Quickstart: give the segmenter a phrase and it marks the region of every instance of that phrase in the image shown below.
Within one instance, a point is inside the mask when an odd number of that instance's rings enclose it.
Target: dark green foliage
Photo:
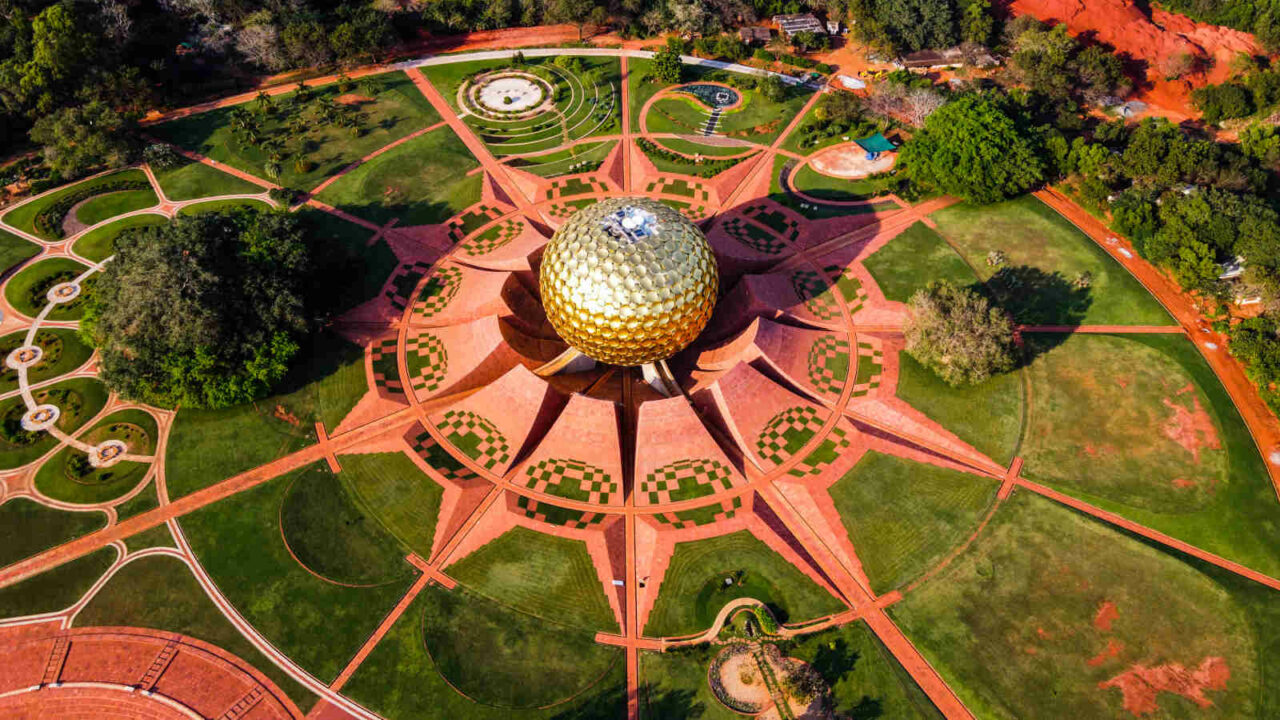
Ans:
[[[644,153],[651,158],[664,160],[668,162],[687,167],[682,168],[681,172],[698,177],[712,177],[720,172],[729,168],[742,161],[742,158],[720,159],[704,158],[700,163],[684,155],[672,152],[661,147],[646,138],[641,137],[636,140],[637,144]]]
[[[305,290],[312,265],[299,220],[281,213],[238,210],[179,218],[170,225],[143,228],[118,238],[115,260],[103,271],[85,318],[84,331],[101,352],[102,377],[110,387],[126,397],[163,405],[181,404],[194,407],[226,407],[262,397],[285,375],[289,361],[298,350],[297,340],[307,329]]]
[[[681,82],[683,67],[679,51],[669,44],[656,51],[653,59],[652,70],[653,77],[659,82],[670,85]]]
[[[960,14],[956,0],[851,0],[849,10],[857,21],[853,27],[863,39],[899,54],[905,54],[923,49],[950,47],[958,43],[961,37],[959,22]]]
[[[917,182],[978,203],[990,203],[1022,193],[1043,181],[1042,163],[1034,147],[1035,137],[1020,127],[1006,111],[998,98],[979,95],[965,95],[934,112],[928,117],[922,130],[901,149],[900,162]]]
[[[1230,352],[1243,362],[1250,378],[1258,387],[1263,398],[1274,412],[1280,412],[1280,389],[1276,389],[1280,381],[1280,336],[1275,319],[1264,316],[1246,319],[1230,330]]]
[[[62,222],[72,207],[84,200],[98,195],[129,190],[145,190],[150,188],[150,184],[144,180],[120,179],[102,183],[96,183],[65,194],[39,212],[34,219],[34,227],[40,235],[60,238],[64,236]]]
[[[997,374],[1012,370],[1016,360],[1013,323],[1007,313],[990,305],[989,301],[973,290],[942,281],[933,283],[915,294],[908,303],[912,312],[905,331],[907,352],[950,384],[956,386],[977,384]]]
[[[37,119],[30,133],[31,140],[42,145],[46,164],[65,178],[73,178],[84,174],[96,166],[122,167],[131,161],[135,148],[132,122],[103,102],[96,101],[80,106],[65,107]]]
[[[1236,83],[1225,83],[1198,88],[1192,92],[1192,100],[1207,122],[1217,123],[1223,120],[1244,117],[1253,113],[1255,109],[1252,96],[1247,87]]]

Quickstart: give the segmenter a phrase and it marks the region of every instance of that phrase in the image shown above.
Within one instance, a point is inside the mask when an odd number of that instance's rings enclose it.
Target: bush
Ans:
[[[1265,315],[1244,320],[1233,329],[1230,336],[1230,352],[1244,363],[1247,375],[1257,386],[1262,397],[1275,412],[1280,412],[1280,394],[1276,387],[1280,382],[1280,337],[1277,333],[1277,323],[1270,317]]]
[[[1222,120],[1248,116],[1254,112],[1255,108],[1251,94],[1245,86],[1233,83],[1226,83],[1218,85],[1209,85],[1192,91],[1192,102],[1200,109],[1205,120],[1211,123],[1217,123]]]
[[[165,143],[151,143],[143,150],[143,159],[151,168],[162,170],[175,167],[181,163],[182,158],[171,146]]]
[[[755,59],[767,62],[773,62],[778,58],[771,52],[762,48],[753,51],[753,56]]]
[[[734,159],[705,159],[700,163],[683,155],[666,150],[645,138],[637,138],[637,144],[645,154],[651,158],[661,159],[678,165],[687,166],[684,171],[691,175],[699,177],[711,177],[735,165],[740,160]]]
[[[1010,317],[1002,310],[992,307],[988,300],[973,290],[959,287],[949,282],[934,282],[912,296],[908,304],[910,315],[905,329],[906,351],[922,364],[931,369],[950,385],[957,386],[977,384],[997,374],[1013,369],[1015,362],[1014,326]]]

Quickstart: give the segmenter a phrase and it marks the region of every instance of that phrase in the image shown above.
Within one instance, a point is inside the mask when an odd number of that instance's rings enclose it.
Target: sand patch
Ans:
[[[346,93],[335,98],[335,102],[342,105],[360,105],[365,103],[374,102],[373,98],[368,96],[352,93]]]
[[[1105,632],[1109,632],[1112,626],[1112,622],[1119,616],[1118,607],[1112,601],[1104,601],[1099,607],[1093,619],[1093,626],[1097,629]]]
[[[1091,667],[1095,667],[1101,665],[1110,659],[1116,658],[1124,650],[1125,644],[1113,638],[1109,638],[1107,646],[1104,650],[1088,660],[1086,664]]]
[[[1167,420],[1162,429],[1163,434],[1191,453],[1195,462],[1199,462],[1201,449],[1221,450],[1221,442],[1211,417],[1203,408],[1198,398],[1193,395],[1191,401],[1193,406],[1189,409],[1167,397],[1161,402],[1174,413]],[[1193,386],[1189,385],[1178,391],[1177,397],[1194,390]]]
[[[853,143],[846,145],[839,145],[823,151],[811,158],[810,166],[819,173],[837,178],[854,179],[888,171],[893,168],[896,158],[896,153],[881,153],[873,160],[868,160],[866,151]]]
[[[1151,667],[1135,664],[1123,673],[1099,684],[1100,689],[1118,688],[1122,691],[1124,708],[1137,718],[1159,711],[1158,694],[1162,692],[1174,693],[1190,700],[1203,708],[1212,706],[1213,702],[1202,693],[1207,690],[1224,690],[1230,677],[1230,670],[1222,657],[1206,657],[1197,668],[1190,670],[1177,662]]]

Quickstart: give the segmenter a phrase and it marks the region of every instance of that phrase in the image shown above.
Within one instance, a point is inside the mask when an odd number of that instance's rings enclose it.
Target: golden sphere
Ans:
[[[587,207],[572,215],[545,246],[540,272],[540,288],[547,317],[562,339],[578,351],[600,362],[625,366],[645,364],[669,357],[693,341],[709,321],[719,291],[717,265],[707,240],[696,226],[676,210],[648,198],[611,198]]]

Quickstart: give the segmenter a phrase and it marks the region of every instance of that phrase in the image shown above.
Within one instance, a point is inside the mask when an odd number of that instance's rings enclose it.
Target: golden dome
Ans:
[[[718,290],[717,264],[708,242],[697,227],[677,211],[654,200],[642,198],[612,198],[587,207],[572,215],[546,245],[540,270],[540,286],[544,308],[553,327],[569,345],[597,361],[619,365],[638,365],[663,359],[688,346],[706,326],[715,304]]]

